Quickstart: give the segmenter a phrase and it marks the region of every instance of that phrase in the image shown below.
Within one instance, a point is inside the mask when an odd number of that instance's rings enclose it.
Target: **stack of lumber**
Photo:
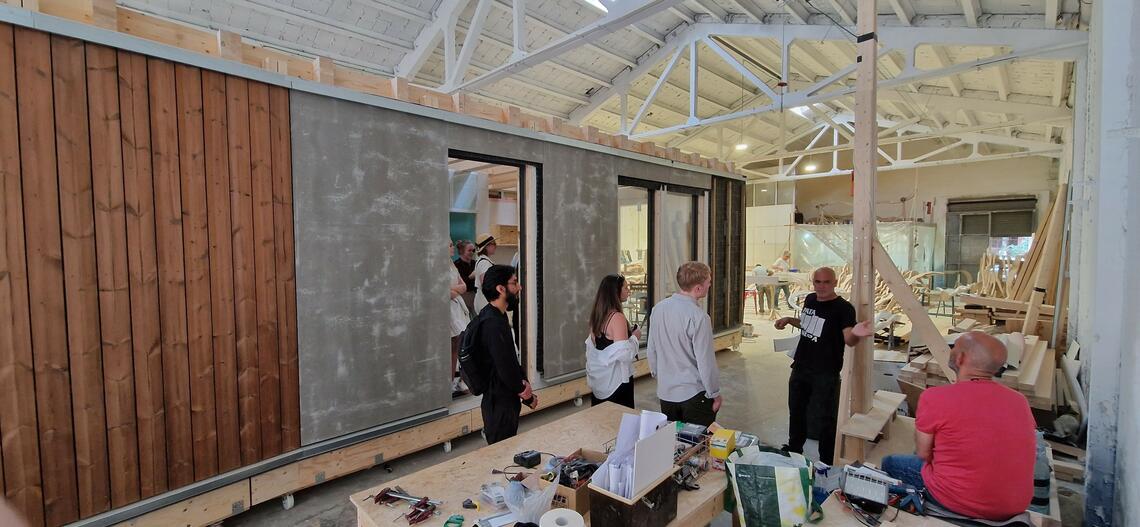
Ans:
[[[968,318],[991,324],[1002,324],[1009,331],[1021,331],[1043,335],[1048,335],[1041,331],[1046,328],[1051,328],[1055,309],[1054,305],[1044,304],[1039,306],[1038,326],[1035,331],[1025,331],[1023,325],[1029,302],[1008,299],[987,297],[967,294],[958,297],[962,304],[956,308],[956,319],[961,320]]]
[[[1023,331],[1028,334],[1048,335],[1054,324],[1053,306],[1042,305],[1057,298],[1057,289],[1063,251],[1063,227],[1065,215],[1066,185],[1062,184],[1048,214],[1035,232],[1030,250],[1020,259],[1004,259],[988,252],[979,262],[979,280],[970,287],[977,295],[963,295],[962,300],[965,305],[958,311],[957,316],[973,318],[981,314],[970,304],[981,305],[988,309],[991,323],[1003,323],[1011,331]],[[1062,301],[1060,317],[1062,330],[1065,325],[1063,321],[1067,294],[1067,281],[1063,279],[1060,283]],[[1038,312],[1029,316],[1038,322],[1031,327],[1022,327],[1032,307],[1040,308]],[[1039,288],[1041,292],[1034,296],[1034,291]]]
[[[1015,368],[1008,368],[997,380],[1003,384],[1024,394],[1032,407],[1045,410],[1053,410],[1056,373],[1056,356],[1054,350],[1048,348],[1046,341],[1035,336],[1023,336],[1018,333],[998,335],[1005,341],[1010,358],[1009,364],[1020,364]],[[900,370],[898,377],[900,384],[904,382],[920,389],[950,384],[941,366],[935,361],[930,353],[925,353],[912,360]]]

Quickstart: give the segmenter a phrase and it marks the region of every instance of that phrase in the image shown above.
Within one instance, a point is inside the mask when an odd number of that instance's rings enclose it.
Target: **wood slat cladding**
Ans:
[[[0,443],[0,493],[34,525],[60,525],[120,507],[298,447],[298,384],[288,90],[41,32],[0,24],[0,129],[15,131],[0,135]]]
[[[745,204],[743,196],[744,182],[714,177],[711,195],[710,220],[711,257],[714,282],[712,293],[718,301],[713,303],[713,309],[711,315],[714,331],[719,331],[739,327],[743,322],[743,303],[741,299],[744,288],[744,264],[743,260],[744,238],[743,212]]]

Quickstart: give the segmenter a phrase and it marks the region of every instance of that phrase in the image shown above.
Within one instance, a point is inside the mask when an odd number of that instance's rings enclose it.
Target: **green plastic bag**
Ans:
[[[742,527],[791,527],[817,522],[822,519],[822,512],[812,500],[812,487],[814,479],[814,469],[810,461],[798,453],[788,453],[767,447],[751,446],[733,453],[726,462],[726,473],[729,480],[728,490],[732,495],[735,511]]]

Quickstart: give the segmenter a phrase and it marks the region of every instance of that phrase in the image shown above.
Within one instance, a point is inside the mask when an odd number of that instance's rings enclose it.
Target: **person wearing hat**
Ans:
[[[474,272],[474,282],[476,290],[474,305],[474,313],[479,313],[489,303],[483,293],[482,285],[483,275],[495,264],[491,259],[497,248],[497,244],[495,238],[490,234],[484,233],[477,236],[475,245],[477,256]]]

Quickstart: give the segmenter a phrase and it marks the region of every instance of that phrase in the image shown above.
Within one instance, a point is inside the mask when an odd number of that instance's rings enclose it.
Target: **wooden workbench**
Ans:
[[[411,494],[441,501],[439,521],[427,525],[439,524],[451,514],[463,514],[466,520],[463,525],[472,525],[474,520],[492,514],[486,507],[479,511],[462,509],[461,504],[466,498],[476,499],[483,482],[503,482],[503,475],[492,475],[491,470],[512,464],[513,454],[530,449],[560,454],[568,454],[579,448],[602,450],[604,443],[617,437],[622,413],[635,413],[631,409],[611,403],[606,403],[576,413],[514,437],[414,473],[353,494],[350,498],[358,512],[358,527],[406,526],[406,522],[397,515],[407,507],[392,508],[374,503],[367,498],[385,487],[399,486]],[[678,497],[678,514],[671,526],[704,526],[722,511],[727,480],[723,472],[711,471],[698,481],[701,488],[695,491],[681,491]]]

